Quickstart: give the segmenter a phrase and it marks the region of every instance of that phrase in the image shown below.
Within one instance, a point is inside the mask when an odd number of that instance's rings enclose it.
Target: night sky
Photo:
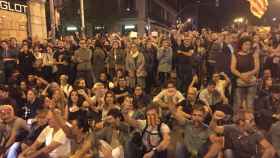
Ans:
[[[267,12],[261,20],[254,17],[250,12],[249,8],[249,3],[245,0],[220,0],[220,4],[218,8],[215,5],[215,0],[182,0],[182,6],[187,8],[182,15],[184,17],[196,17],[196,16],[198,12],[199,18],[198,22],[199,26],[208,26],[213,28],[221,26],[230,25],[232,22],[234,18],[242,16],[242,17],[246,17],[248,19],[249,23],[261,25],[264,24],[272,23],[272,18],[275,17],[279,17],[278,21],[280,21],[280,0],[269,0],[269,8]],[[200,1],[201,6],[197,7],[193,7],[196,5],[194,5],[196,1]],[[190,7],[185,7],[188,6]]]

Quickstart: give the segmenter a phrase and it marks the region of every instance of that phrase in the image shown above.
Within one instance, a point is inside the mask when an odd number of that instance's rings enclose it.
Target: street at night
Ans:
[[[280,158],[280,0],[0,0],[0,158]]]

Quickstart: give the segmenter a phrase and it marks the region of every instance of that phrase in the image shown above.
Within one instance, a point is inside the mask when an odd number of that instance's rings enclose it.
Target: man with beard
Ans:
[[[216,142],[220,140],[218,138],[208,127],[208,126],[203,123],[205,114],[204,108],[200,107],[194,108],[192,114],[192,115],[185,114],[185,113],[180,110],[176,109],[176,105],[172,105],[168,107],[172,114],[178,122],[179,123],[185,127],[184,129],[183,136],[183,144],[177,144],[176,147],[176,158],[195,157],[202,158],[211,158],[216,157],[221,147],[221,146]]]
[[[273,158],[275,154],[275,151],[273,147],[266,139],[261,132],[256,129],[254,117],[253,113],[246,111],[241,110],[237,113],[234,118],[235,124],[230,125],[218,126],[216,121],[220,120],[225,116],[223,112],[219,111],[216,111],[213,116],[212,120],[210,124],[210,128],[216,132],[224,135],[224,143],[223,141],[225,152],[225,157],[248,158],[252,158],[261,154],[263,158]],[[259,147],[263,150],[260,152]]]
[[[144,147],[143,153],[143,158],[167,158],[167,147],[169,146],[170,140],[170,130],[168,126],[160,121],[159,112],[159,108],[155,105],[151,105],[147,107],[146,112],[146,120],[135,120],[128,115],[128,112],[124,111],[124,117],[126,122],[136,129],[139,129],[142,133],[142,135],[141,140]]]
[[[254,109],[256,113],[259,113],[264,112],[274,117],[278,117],[278,116],[280,112],[280,85],[278,84],[276,84],[271,87],[271,95],[264,97],[260,97],[256,99]]]

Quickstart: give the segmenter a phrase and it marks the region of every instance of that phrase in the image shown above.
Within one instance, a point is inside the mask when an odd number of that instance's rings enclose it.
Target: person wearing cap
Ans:
[[[0,120],[2,120],[1,124],[0,122],[1,143],[3,143],[4,144],[0,144],[0,155],[5,156],[8,158],[13,158],[17,156],[17,150],[20,145],[21,144],[17,143],[23,140],[25,135],[29,132],[30,129],[28,127],[26,123],[23,119],[16,116],[15,115],[13,107],[10,105],[4,105],[0,106]]]
[[[219,120],[223,119],[226,115],[220,111],[216,111],[213,116],[209,127],[218,134],[224,134],[224,141],[222,142],[224,150],[225,157],[230,158],[252,158],[259,155],[263,158],[274,158],[275,150],[265,137],[256,127],[254,116],[252,112],[243,110],[239,110],[234,117],[234,124],[226,125],[218,125]],[[262,152],[259,152],[259,150],[261,146]]]

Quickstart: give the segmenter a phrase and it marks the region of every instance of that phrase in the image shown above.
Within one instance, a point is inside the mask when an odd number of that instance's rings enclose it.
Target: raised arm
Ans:
[[[217,121],[221,118],[225,117],[225,114],[221,111],[216,111],[213,116],[209,126],[210,129],[217,133],[222,134],[224,133],[224,126],[218,126]]]

